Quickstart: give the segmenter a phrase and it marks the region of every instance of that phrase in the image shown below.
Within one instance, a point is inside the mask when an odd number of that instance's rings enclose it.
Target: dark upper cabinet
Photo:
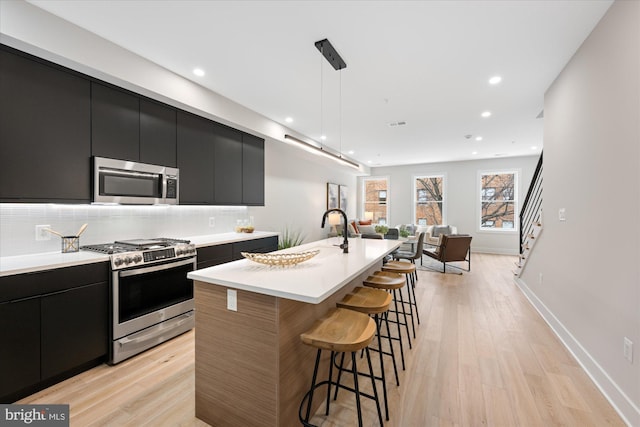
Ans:
[[[0,403],[11,403],[20,397],[16,394],[40,381],[40,298],[33,298],[14,302],[0,303],[0,350]]]
[[[176,109],[162,104],[144,99],[140,99],[140,161],[146,163],[154,164],[164,166],[176,167],[177,163],[176,158],[176,138],[177,124]]]
[[[243,134],[242,171],[242,204],[247,205],[264,205],[264,140],[249,134]]]
[[[140,102],[138,97],[123,91],[92,82],[91,87],[91,155],[96,156],[135,161],[140,161],[139,139],[140,135]]]
[[[242,174],[243,166],[243,151],[242,138],[243,134],[239,131],[223,125],[214,124],[214,202],[218,205],[238,205],[242,204],[242,198],[243,178]]]
[[[184,112],[178,111],[177,118],[177,164],[180,171],[180,179],[179,198],[180,204],[214,204],[214,149],[213,122],[201,117]]]
[[[23,56],[6,47],[0,50],[0,202],[50,202],[87,203],[90,199],[90,83],[82,77],[56,67]]]

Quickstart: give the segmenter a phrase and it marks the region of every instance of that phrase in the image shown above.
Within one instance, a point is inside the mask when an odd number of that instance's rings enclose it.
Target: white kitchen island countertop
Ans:
[[[390,240],[349,238],[349,253],[345,254],[338,246],[343,240],[340,236],[298,246],[277,252],[282,253],[302,252],[320,250],[319,254],[307,261],[290,267],[278,267],[259,264],[245,259],[194,271],[188,274],[189,278],[198,281],[308,303],[319,304],[366,270],[381,262],[382,258],[399,247],[402,242],[398,240]]]

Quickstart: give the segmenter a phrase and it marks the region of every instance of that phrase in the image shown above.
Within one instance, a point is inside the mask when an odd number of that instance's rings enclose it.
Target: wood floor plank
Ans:
[[[515,257],[474,253],[473,271],[458,275],[419,270],[416,291],[421,319],[411,351],[405,343],[406,372],[401,370],[398,342],[393,345],[398,359],[400,387],[396,387],[391,363],[386,363],[390,417],[387,427],[538,426],[611,426],[620,427],[625,425],[588,376],[514,284],[511,269]],[[207,424],[195,418],[194,330],[115,366],[101,365],[24,399],[18,403],[69,403],[72,427],[101,426],[203,427]],[[354,399],[350,393],[341,392],[328,417],[324,416],[323,408],[311,419],[314,424],[324,427],[349,427],[357,424]],[[362,408],[366,426],[378,425],[375,406],[367,400]],[[311,371],[313,366],[299,366],[298,370]],[[371,387],[363,376],[361,382],[369,391]],[[378,358],[373,357],[374,369],[378,370]],[[289,424],[297,425],[297,420],[288,420]]]

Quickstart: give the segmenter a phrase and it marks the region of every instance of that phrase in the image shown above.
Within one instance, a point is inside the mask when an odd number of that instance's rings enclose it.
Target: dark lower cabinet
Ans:
[[[98,359],[107,354],[108,287],[106,282],[102,282],[41,297],[41,374],[43,379],[51,378],[93,360]]]
[[[108,294],[108,263],[98,263],[25,274],[0,277],[0,366],[0,403],[10,403],[98,364],[106,360],[108,345]]]
[[[229,262],[233,260],[233,243],[228,243],[219,245],[203,247],[197,249],[197,268],[201,269],[225,263]]]
[[[32,298],[20,301],[1,303],[0,307],[0,403],[9,403],[15,400],[14,396],[19,392],[35,385],[40,381],[40,298]]]
[[[269,237],[239,242],[235,242],[233,245],[233,260],[243,259],[241,252],[245,252],[264,253],[275,251],[278,249],[278,236],[273,236]]]

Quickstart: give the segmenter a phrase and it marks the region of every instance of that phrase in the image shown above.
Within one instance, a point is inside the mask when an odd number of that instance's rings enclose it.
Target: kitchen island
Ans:
[[[396,240],[349,239],[349,254],[344,254],[338,246],[342,238],[331,238],[280,251],[280,253],[319,250],[319,254],[304,263],[289,267],[271,267],[255,263],[245,259],[189,273],[188,277],[194,280],[196,315],[195,382],[196,416],[213,426],[299,426],[298,415],[299,402],[310,384],[316,350],[301,343],[299,336],[348,292],[362,283],[363,279],[382,266],[382,259],[402,243]]]

